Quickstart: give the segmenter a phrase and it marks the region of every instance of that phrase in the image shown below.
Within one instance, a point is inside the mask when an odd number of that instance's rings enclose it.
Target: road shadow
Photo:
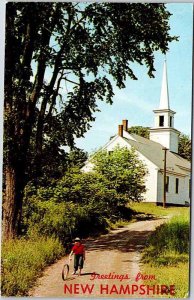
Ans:
[[[158,219],[158,217],[152,214],[146,213],[148,214],[140,213],[136,213],[135,215],[135,219],[138,221],[154,220],[156,220]]]
[[[65,282],[75,280],[75,277],[71,277],[73,276],[69,277],[62,281],[64,281]]]
[[[94,275],[101,275],[95,272],[86,272],[88,273],[83,273],[79,276],[86,276],[91,275],[89,276]]]
[[[87,242],[87,251],[98,251],[107,250],[109,251],[113,250],[117,250],[121,252],[131,252],[140,251],[144,248],[148,237],[153,231],[152,229],[148,230],[143,230],[141,231],[125,229],[123,228],[121,231],[103,236],[94,240],[91,239],[91,240]],[[146,224],[144,227],[145,228]]]

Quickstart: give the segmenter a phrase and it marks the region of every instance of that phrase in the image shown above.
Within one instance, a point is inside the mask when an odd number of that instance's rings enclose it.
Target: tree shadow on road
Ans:
[[[143,229],[142,231],[141,231],[125,229],[124,228],[119,232],[114,233],[106,235],[94,240],[90,240],[87,244],[87,250],[90,251],[94,251],[92,250],[98,251],[107,250],[111,251],[112,250],[117,250],[121,252],[129,252],[140,251],[144,248],[148,237],[153,231],[152,229],[148,230],[144,230],[146,225],[142,223]]]

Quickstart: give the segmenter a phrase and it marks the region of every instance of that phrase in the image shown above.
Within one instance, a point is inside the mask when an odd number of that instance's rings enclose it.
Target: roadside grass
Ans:
[[[145,264],[143,267],[143,273],[147,274],[151,274],[155,275],[156,280],[148,280],[144,281],[144,284],[152,286],[153,285],[164,285],[168,286],[173,285],[175,286],[175,294],[174,296],[168,295],[156,295],[156,298],[180,298],[178,299],[186,298],[188,297],[189,287],[189,264],[188,262],[186,263],[180,263],[177,265],[161,267],[155,266],[150,266],[150,264]]]
[[[59,257],[64,254],[64,248],[58,240],[54,238],[38,237],[28,240],[24,239],[17,239],[8,242],[4,242],[2,246],[2,269],[1,290],[2,296],[26,296],[28,291],[33,285],[35,281],[40,274],[44,267],[54,262]]]
[[[175,207],[175,206],[163,208],[162,206],[158,206],[153,203],[149,203],[141,202],[140,203],[134,202],[135,203],[131,203],[128,205],[130,208],[131,209],[137,213],[142,214],[140,213],[152,216],[151,215],[159,217],[168,216],[179,215],[179,214],[183,215],[187,215],[189,210],[189,207]]]
[[[190,238],[189,234],[190,226],[189,210],[187,207],[187,210],[183,210],[183,214],[178,213],[167,222],[156,229],[150,237],[148,237],[147,243],[147,247],[145,247],[142,260],[143,264],[142,269],[143,273],[148,274],[154,274],[156,278],[155,284],[171,286],[169,285],[175,285],[176,296],[167,296],[173,298],[183,298],[187,296],[189,287],[189,238]],[[146,284],[154,285],[154,281],[146,281]]]

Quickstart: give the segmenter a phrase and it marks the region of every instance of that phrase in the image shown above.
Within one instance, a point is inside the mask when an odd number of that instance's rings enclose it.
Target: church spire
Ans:
[[[167,148],[171,151],[178,153],[178,145],[179,131],[174,128],[174,118],[175,112],[170,109],[169,100],[168,86],[166,61],[164,62],[163,73],[162,84],[160,102],[159,109],[154,110],[155,120],[154,124],[155,123],[153,128],[150,129],[150,140],[154,141],[161,144],[162,145]]]
[[[160,102],[159,109],[170,109],[169,100],[168,83],[167,72],[166,59],[164,62],[163,71],[162,86],[161,91]]]

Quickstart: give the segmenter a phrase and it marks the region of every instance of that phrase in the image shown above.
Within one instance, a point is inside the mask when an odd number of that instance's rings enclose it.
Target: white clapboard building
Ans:
[[[128,133],[128,120],[123,120],[121,125],[118,126],[118,134],[107,143],[102,149],[106,149],[108,152],[113,151],[116,146],[129,148],[133,147],[136,151],[139,157],[147,167],[148,173],[146,177],[146,192],[144,195],[144,201],[159,204],[163,204],[164,192],[164,168],[166,171],[166,205],[188,205],[190,202],[190,175],[191,167],[190,162],[178,155],[178,149],[179,131],[174,128],[174,118],[175,112],[170,109],[167,78],[166,63],[164,65],[161,93],[160,104],[158,109],[154,110],[154,127],[150,129],[150,138],[147,139],[135,134]],[[92,170],[93,166],[89,159],[85,164],[85,166],[81,169],[85,172]],[[167,148],[166,155],[166,169],[164,165],[164,158],[165,148]]]

